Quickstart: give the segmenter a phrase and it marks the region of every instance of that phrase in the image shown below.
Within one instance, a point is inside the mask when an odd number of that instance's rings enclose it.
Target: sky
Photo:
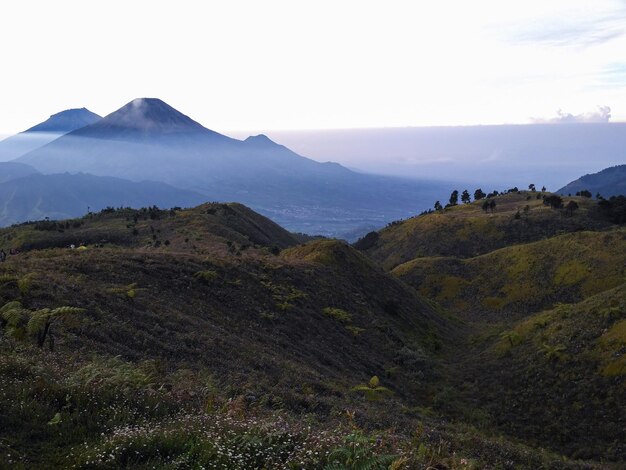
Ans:
[[[66,108],[85,107],[104,116],[136,97],[158,97],[211,129],[226,133],[253,130],[323,129],[584,121],[626,121],[626,1],[609,0],[443,1],[438,2],[345,0],[285,1],[201,1],[109,0],[105,2],[20,0],[0,3],[0,136],[19,132]]]

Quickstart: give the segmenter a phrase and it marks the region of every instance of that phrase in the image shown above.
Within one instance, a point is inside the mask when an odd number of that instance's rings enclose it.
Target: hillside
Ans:
[[[623,433],[626,416],[626,395],[624,391],[626,372],[626,283],[588,298],[580,303],[563,304],[531,316],[514,327],[490,339],[476,337],[470,347],[474,360],[462,362],[459,370],[466,383],[481,384],[467,389],[473,401],[497,418],[500,428],[538,446],[548,441],[574,457],[583,458],[600,455],[609,460],[626,456]]]
[[[336,240],[321,239],[302,244],[284,229],[241,204],[210,203],[186,210],[110,209],[66,221],[42,221],[0,229],[0,243],[10,255],[0,266],[0,442],[0,465],[30,468],[140,468],[155,467],[195,468],[209,464],[224,468],[349,468],[353,458],[373,468],[421,468],[432,464],[444,468],[481,468],[514,464],[522,468],[602,468],[592,462],[580,462],[510,440],[487,428],[478,429],[462,422],[449,423],[439,412],[448,413],[441,403],[462,407],[466,397],[446,399],[454,363],[447,363],[467,335],[463,325],[347,244]]]
[[[617,165],[603,170],[597,173],[592,174],[588,174],[576,180],[571,182],[556,192],[559,194],[575,194],[578,192],[586,190],[591,192],[594,196],[597,194],[607,198],[611,196],[626,195],[626,165]]]
[[[495,210],[482,210],[483,201],[448,208],[395,223],[360,240],[354,245],[371,258],[380,262],[395,276],[427,298],[464,320],[465,338],[454,347],[444,361],[449,370],[443,376],[446,383],[435,400],[436,408],[454,419],[460,417],[483,428],[495,428],[537,446],[546,445],[573,457],[586,458],[600,455],[610,460],[624,460],[626,453],[622,440],[625,374],[622,324],[626,314],[624,299],[626,272],[626,229],[618,223],[623,220],[623,200],[618,198],[600,202],[582,197],[562,198],[562,208],[550,208],[536,192],[512,191],[489,199],[495,202]],[[578,205],[578,209],[566,210],[570,200]]]
[[[509,193],[495,198],[496,206],[494,210],[485,212],[481,207],[484,200],[450,207],[442,211],[415,217],[390,224],[386,228],[355,244],[355,246],[388,269],[419,257],[444,256],[463,258],[473,257],[514,244],[531,242],[562,233],[605,228],[612,225],[602,218],[596,201],[581,197],[565,198],[564,204],[573,199],[580,207],[570,216],[563,211],[556,211],[543,204],[543,198],[551,193],[523,191]]]
[[[626,278],[626,228],[601,232],[577,232],[553,237],[532,243],[515,245],[496,250],[481,256],[465,259],[446,257],[417,258],[394,268],[391,272],[425,296],[433,299],[464,318],[474,320],[509,321],[552,306],[557,303],[576,302],[623,283]]]
[[[301,247],[286,230],[239,204],[208,204],[189,210],[110,210],[66,222],[44,221],[0,230],[4,251],[20,250],[0,266],[2,305],[18,299],[22,307],[2,319],[0,410],[1,443],[26,466],[48,468],[80,461],[86,451],[80,448],[86,440],[92,450],[106,445],[119,427],[149,422],[171,424],[180,411],[200,417],[209,399],[225,405],[230,397],[256,413],[269,413],[275,408],[328,420],[359,396],[349,389],[379,374],[398,402],[417,403],[430,395],[439,352],[456,329],[410,289],[388,275],[349,246],[337,241],[315,241]],[[86,309],[57,322],[44,338],[45,350],[54,339],[54,352],[43,353],[19,333],[23,316],[66,305]],[[162,403],[161,410],[136,413],[137,400]],[[410,418],[399,414],[377,424],[384,427]],[[360,421],[374,423],[383,415],[364,413]],[[100,391],[96,402],[87,397],[94,388]],[[58,413],[60,425],[45,424]],[[22,398],[33,402],[26,410],[20,406]],[[109,412],[108,408],[124,410],[120,416]]]

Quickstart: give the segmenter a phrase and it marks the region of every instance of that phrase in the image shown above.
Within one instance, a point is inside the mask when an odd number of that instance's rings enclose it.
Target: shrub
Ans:
[[[327,307],[322,310],[325,315],[338,320],[343,323],[350,323],[352,320],[352,315],[344,310],[337,308]]]

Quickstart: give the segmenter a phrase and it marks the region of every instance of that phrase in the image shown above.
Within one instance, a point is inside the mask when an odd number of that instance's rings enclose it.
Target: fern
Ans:
[[[21,308],[22,306],[21,302],[17,301],[11,301],[6,304],[1,308],[0,309],[0,313],[2,313],[8,310],[10,310],[16,308]]]
[[[137,283],[132,283],[126,286],[114,288],[108,288],[108,292],[115,294],[121,295],[131,300],[135,298],[137,294],[140,289],[137,287]]]
[[[86,309],[77,307],[66,306],[62,306],[54,309],[49,313],[54,316],[59,316],[71,314],[75,314],[82,313],[86,311]]]
[[[19,301],[13,301],[4,305],[0,310],[0,315],[2,319],[6,322],[8,326],[13,327],[17,327],[25,318],[29,311],[24,309]]]
[[[18,277],[14,276],[16,275],[6,274],[6,273],[0,275],[0,284],[10,283],[12,282],[16,282],[18,281]]]
[[[380,381],[377,376],[373,376],[367,384],[358,385],[352,388],[352,391],[359,392],[363,392],[369,401],[377,401],[385,395],[390,395],[394,393],[387,388],[380,385]]]
[[[35,275],[33,272],[22,277],[17,281],[17,285],[20,292],[22,296],[23,296],[27,295],[31,288],[33,279]]]
[[[217,272],[212,270],[208,270],[206,271],[199,271],[195,273],[194,273],[193,277],[198,280],[208,284],[216,280],[218,276]]]
[[[46,308],[33,312],[29,321],[28,320],[27,329],[28,333],[32,335],[39,334],[46,326],[50,322],[51,313],[50,309]]]

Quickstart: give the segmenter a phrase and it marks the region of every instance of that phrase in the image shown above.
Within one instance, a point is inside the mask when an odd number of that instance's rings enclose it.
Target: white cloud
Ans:
[[[557,116],[550,118],[534,118],[531,120],[535,123],[604,123],[609,122],[611,115],[611,108],[608,106],[598,106],[596,110],[590,111],[575,115],[570,113],[563,112],[561,109],[557,110]]]

